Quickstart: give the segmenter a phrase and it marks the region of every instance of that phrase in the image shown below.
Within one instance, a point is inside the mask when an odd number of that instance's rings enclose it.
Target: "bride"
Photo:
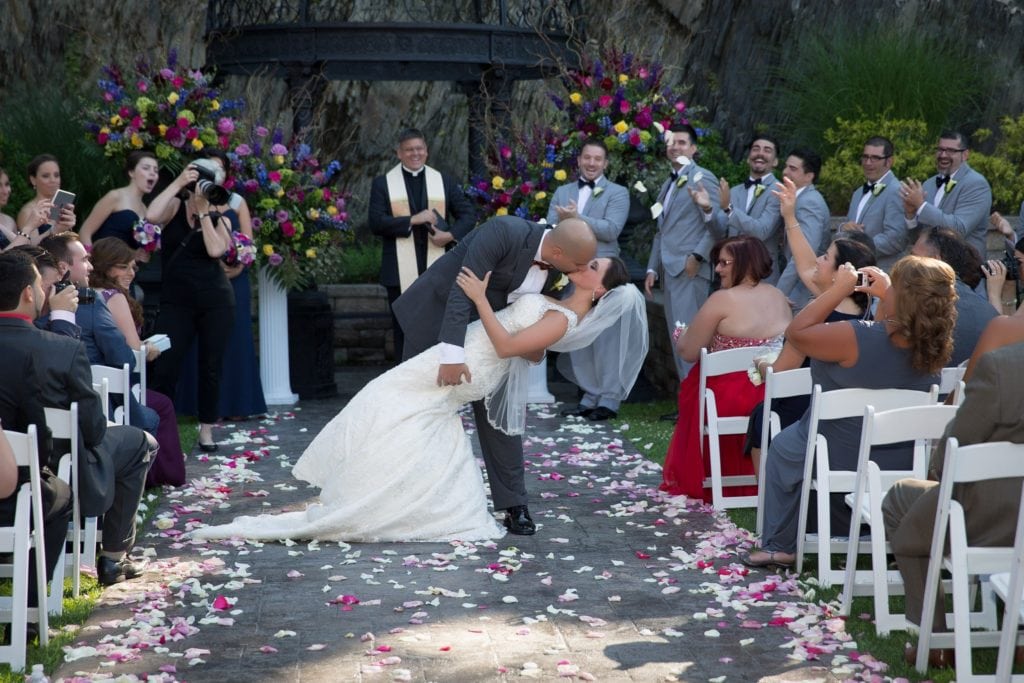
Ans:
[[[620,375],[628,388],[635,379],[648,349],[644,298],[629,281],[626,265],[618,258],[596,258],[585,269],[567,276],[574,286],[572,293],[560,302],[538,294],[526,294],[496,314],[484,296],[490,273],[481,280],[465,267],[456,282],[478,309],[480,319],[468,326],[465,345],[467,365],[473,368],[472,381],[455,386],[437,386],[438,346],[430,348],[369,382],[314,439],[293,468],[294,476],[320,488],[319,501],[304,510],[238,518],[226,525],[202,527],[192,532],[195,539],[241,537],[261,540],[306,539],[360,542],[478,540],[501,538],[505,533],[488,510],[484,485],[458,411],[463,404],[485,398],[491,423],[506,433],[522,433],[525,419],[525,382],[528,363],[520,357],[546,349],[566,351],[588,345],[603,329],[624,316]]]

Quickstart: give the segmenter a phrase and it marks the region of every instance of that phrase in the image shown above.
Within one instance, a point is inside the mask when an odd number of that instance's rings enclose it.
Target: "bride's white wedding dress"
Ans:
[[[465,341],[466,363],[472,374],[472,382],[453,387],[437,387],[438,345],[431,348],[368,383],[314,439],[294,467],[293,475],[320,488],[319,502],[301,511],[238,517],[230,524],[197,528],[192,537],[203,539],[238,537],[261,540],[304,539],[367,542],[477,540],[500,538],[505,532],[489,511],[483,480],[458,411],[463,404],[489,396],[509,369],[509,359],[499,359],[479,320],[468,327]],[[576,314],[538,294],[527,294],[496,314],[501,324],[512,333],[536,323],[548,309],[564,313],[572,330],[577,324]]]

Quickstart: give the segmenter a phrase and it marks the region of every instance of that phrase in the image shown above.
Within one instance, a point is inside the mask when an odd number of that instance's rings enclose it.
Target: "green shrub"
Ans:
[[[377,238],[369,241],[351,243],[318,256],[313,272],[314,280],[320,284],[345,284],[376,283],[379,279],[381,264],[381,243]]]

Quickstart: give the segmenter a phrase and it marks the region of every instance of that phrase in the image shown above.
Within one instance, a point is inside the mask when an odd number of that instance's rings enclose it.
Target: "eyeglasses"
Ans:
[[[891,155],[882,155],[884,156],[865,154],[860,155],[860,160],[862,163],[870,161],[875,162],[879,162],[891,157]]]
[[[948,155],[950,156],[956,154],[965,152],[967,148],[952,148],[936,147],[935,151],[937,155]]]
[[[732,259],[720,259],[717,261],[717,265],[721,267],[725,267],[731,265],[736,260]]]

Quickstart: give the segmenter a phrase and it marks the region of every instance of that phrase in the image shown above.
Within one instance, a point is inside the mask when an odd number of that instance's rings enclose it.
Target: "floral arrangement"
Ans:
[[[234,115],[245,103],[221,98],[219,91],[211,86],[212,74],[188,68],[178,62],[176,51],[172,49],[164,66],[156,67],[140,57],[130,73],[115,64],[106,66],[98,83],[100,94],[98,105],[84,113],[85,127],[90,138],[103,149],[105,155],[123,161],[132,150],[153,149],[162,165],[177,173],[187,164],[194,154],[208,146],[215,146],[227,151],[232,146],[237,126]]]
[[[232,243],[227,252],[222,256],[222,260],[229,266],[241,265],[245,267],[251,266],[255,262],[257,251],[253,240],[247,235],[241,232],[232,230],[231,233],[232,239]]]
[[[512,143],[498,142],[497,153],[488,161],[494,175],[490,178],[475,178],[466,190],[469,197],[476,202],[485,216],[498,216],[511,214],[536,221],[546,217],[551,195],[558,186],[566,181],[570,175],[560,155],[565,138],[549,128],[544,131],[538,131],[530,138],[524,138]]]
[[[323,166],[308,145],[295,140],[285,144],[282,132],[257,125],[245,140],[228,153],[233,173],[224,186],[245,196],[250,209],[254,234],[260,246],[254,257],[258,264],[270,266],[270,274],[288,289],[301,288],[311,280],[315,261],[327,251],[339,249],[350,236],[345,194],[334,187],[341,165],[335,160]]]
[[[162,225],[148,222],[144,217],[139,219],[133,226],[133,236],[136,241],[144,251],[151,253],[160,249],[161,245],[161,241]]]

